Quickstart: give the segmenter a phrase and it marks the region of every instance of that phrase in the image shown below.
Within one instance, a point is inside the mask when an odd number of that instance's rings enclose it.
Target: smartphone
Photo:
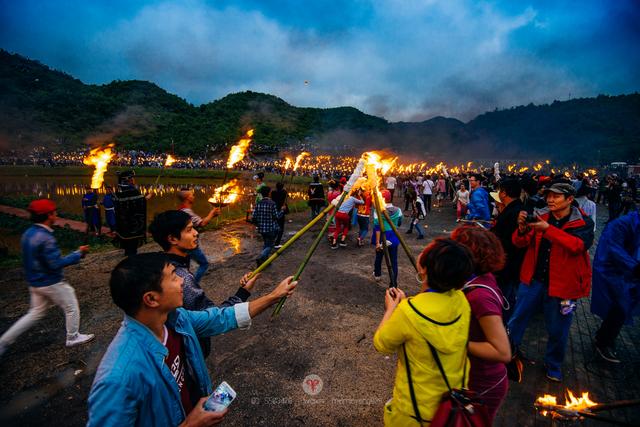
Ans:
[[[218,385],[214,391],[209,397],[204,404],[204,409],[208,411],[216,412],[220,412],[227,408],[236,397],[236,393],[229,384],[224,381],[219,385]]]

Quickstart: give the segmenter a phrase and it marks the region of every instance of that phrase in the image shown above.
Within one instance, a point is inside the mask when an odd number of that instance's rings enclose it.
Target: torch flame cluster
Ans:
[[[380,153],[373,151],[371,152],[367,152],[363,155],[366,162],[366,169],[368,180],[368,188],[373,192],[372,197],[377,197],[381,206],[385,206],[385,202],[379,190],[379,181],[378,172],[379,170],[383,176],[385,174],[393,167],[398,157],[383,159]]]
[[[296,158],[295,163],[293,167],[293,171],[297,171],[303,159],[310,156],[310,153],[306,152],[301,152]]]
[[[571,390],[567,389],[565,397],[566,404],[562,406],[558,404],[556,396],[545,394],[536,400],[536,404],[547,406],[558,406],[563,409],[579,411],[598,405],[597,403],[591,400],[588,392],[583,392],[581,397],[575,397]],[[546,416],[548,412],[547,410],[543,410],[541,415]]]
[[[174,162],[175,164],[176,160],[171,154],[167,154],[167,156],[164,165],[166,167],[170,167]]]
[[[233,168],[233,166],[244,158],[251,142],[254,131],[253,129],[249,129],[246,133],[244,137],[239,140],[237,144],[232,147],[230,153],[226,166],[229,169]]]
[[[212,197],[208,199],[208,203],[227,205],[235,202],[239,196],[237,189],[238,183],[237,179],[234,179],[229,182],[215,189]]]
[[[83,159],[83,164],[95,167],[91,182],[91,189],[98,189],[102,187],[106,170],[108,165],[115,155],[114,149],[114,144],[110,144],[105,147],[98,147],[90,150],[89,155]]]

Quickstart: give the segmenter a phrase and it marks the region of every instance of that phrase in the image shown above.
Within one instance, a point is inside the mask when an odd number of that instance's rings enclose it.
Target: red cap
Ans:
[[[347,181],[346,177],[341,177],[340,179],[340,183],[344,185],[345,183],[346,185]]]
[[[33,200],[29,205],[27,209],[30,212],[37,215],[42,215],[50,213],[56,210],[56,205],[52,200],[48,199],[40,199],[36,200]]]
[[[386,203],[390,203],[391,201],[391,195],[390,191],[389,191],[385,189],[385,190],[382,191],[381,194],[384,199]]]

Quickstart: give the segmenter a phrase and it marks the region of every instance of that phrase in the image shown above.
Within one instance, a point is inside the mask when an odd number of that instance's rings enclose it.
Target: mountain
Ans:
[[[468,159],[549,158],[555,161],[596,164],[619,160],[634,162],[640,155],[640,95],[599,96],[540,105],[530,105],[484,113],[467,123],[451,118],[437,117],[421,122],[389,122],[384,119],[366,114],[352,107],[320,108],[296,108],[276,96],[248,91],[228,95],[211,103],[195,106],[147,81],[116,81],[103,85],[90,85],[38,62],[0,49],[0,150],[28,150],[38,146],[54,151],[113,141],[121,147],[166,152],[175,143],[176,154],[200,155],[212,151],[223,151],[250,127],[256,128],[253,151],[274,152],[302,141],[324,149],[360,151],[364,149],[389,149],[419,158]]]

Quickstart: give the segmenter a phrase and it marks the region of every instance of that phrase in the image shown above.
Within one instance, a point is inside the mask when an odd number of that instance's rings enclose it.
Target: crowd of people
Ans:
[[[640,312],[640,217],[635,207],[636,185],[612,175],[603,179],[578,175],[574,177],[522,174],[485,173],[387,176],[378,190],[359,182],[344,194],[347,176],[329,180],[326,190],[317,174],[307,190],[311,217],[327,214],[329,247],[335,251],[351,244],[363,250],[370,231],[373,279],[382,281],[384,259],[388,261],[390,285],[385,294],[385,311],[372,341],[378,352],[398,354],[393,397],[383,408],[385,425],[397,426],[428,422],[439,412],[443,395],[452,389],[469,389],[480,402],[490,425],[508,393],[509,381],[523,379],[524,333],[534,312],[543,311],[548,340],[544,361],[547,379],[554,382],[564,381],[562,369],[571,324],[579,299],[590,297],[593,283],[592,312],[604,320],[594,338],[595,353],[609,363],[620,363],[614,346],[622,327]],[[199,284],[210,265],[198,241],[198,231],[221,212],[214,206],[203,217],[193,211],[194,193],[186,187],[177,194],[176,209],[157,214],[147,229],[162,251],[137,255],[137,249],[146,233],[145,197],[137,190],[132,173],[122,173],[111,201],[102,201],[105,208],[116,206],[112,226],[127,256],[112,270],[109,285],[114,304],[122,310],[125,320],[101,361],[89,395],[89,425],[212,425],[222,421],[227,411],[209,412],[202,405],[213,389],[205,361],[211,352],[210,336],[249,327],[252,319],[295,291],[297,283],[287,276],[266,296],[250,299],[260,275],[248,273],[238,279],[239,289],[218,305]],[[94,335],[79,333],[80,313],[73,288],[64,279],[63,268],[79,262],[89,250],[85,245],[66,257],[61,255],[51,229],[56,220],[56,205],[50,199],[34,200],[29,207],[34,225],[23,235],[22,250],[31,299],[29,311],[0,337],[0,357],[18,337],[44,316],[48,306],[59,305],[66,313],[67,347],[91,342]],[[272,190],[257,173],[255,206],[250,219],[265,243],[255,262],[260,267],[283,242],[288,195],[281,182]],[[404,236],[417,232],[416,239],[425,239],[425,223],[436,209],[450,209],[451,221],[459,224],[451,234],[430,241],[417,257],[417,278],[422,292],[408,298],[398,280],[398,252]],[[589,250],[594,243],[596,205],[607,202],[610,216],[599,240],[592,266]],[[89,222],[99,202],[90,192],[83,201]],[[195,273],[191,272],[191,259],[199,265]],[[404,210],[393,203],[404,200]],[[381,201],[371,194],[380,190]]]

